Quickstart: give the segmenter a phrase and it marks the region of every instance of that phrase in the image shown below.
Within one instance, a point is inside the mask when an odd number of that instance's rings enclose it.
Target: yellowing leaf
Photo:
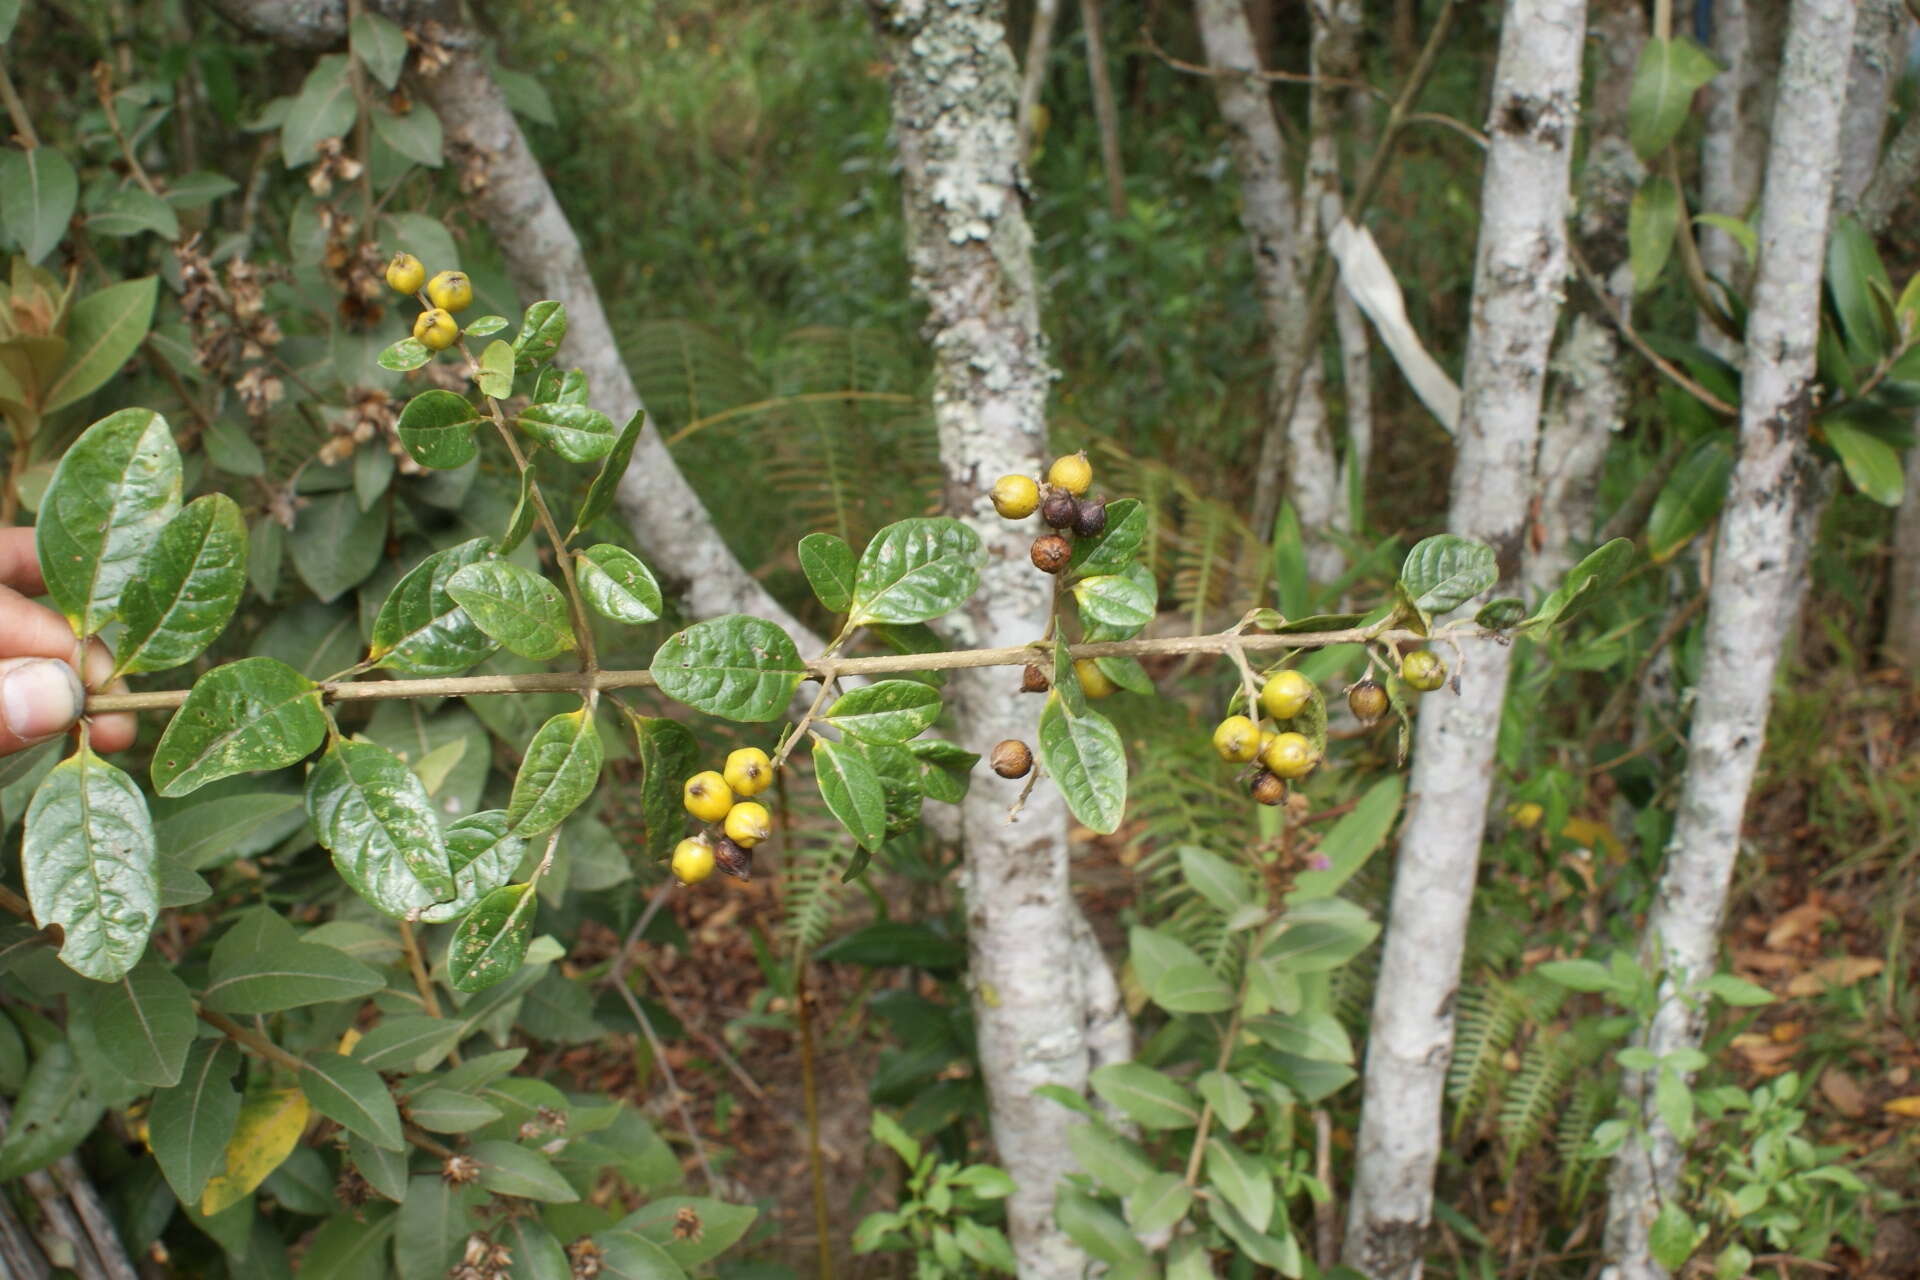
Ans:
[[[1590,818],[1570,817],[1560,834],[1586,848],[1616,856],[1623,852],[1623,847],[1608,824]]]
[[[250,1094],[243,1103],[232,1137],[226,1147],[224,1170],[209,1180],[201,1198],[201,1212],[208,1217],[218,1214],[254,1192],[293,1150],[309,1120],[309,1103],[299,1088],[281,1088]]]
[[[1920,1119],[1920,1095],[1909,1095],[1889,1100],[1881,1105],[1885,1111],[1905,1118]]]
[[[1516,825],[1525,829],[1530,829],[1538,825],[1544,815],[1544,808],[1539,804],[1532,802],[1509,806],[1507,814]]]
[[[1815,997],[1830,988],[1845,988],[1883,971],[1885,961],[1879,957],[1857,956],[1841,956],[1828,958],[1817,963],[1806,972],[1796,976],[1788,983],[1787,994],[1792,997]]]

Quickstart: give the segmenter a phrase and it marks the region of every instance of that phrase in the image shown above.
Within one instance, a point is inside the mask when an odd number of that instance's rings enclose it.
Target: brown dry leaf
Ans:
[[[1755,949],[1735,950],[1734,959],[1738,968],[1758,973],[1779,973],[1799,970],[1802,963],[1797,957],[1780,953]]]
[[[1883,1110],[1905,1118],[1920,1119],[1920,1095],[1910,1095],[1892,1099],[1882,1104]]]
[[[1770,949],[1777,950],[1804,936],[1816,935],[1822,923],[1834,919],[1833,914],[1818,900],[1804,903],[1788,910],[1775,919],[1768,929],[1764,944]]]
[[[1794,1041],[1800,1038],[1804,1032],[1805,1024],[1800,1021],[1783,1021],[1773,1025],[1769,1030],[1769,1035],[1774,1042],[1784,1044]]]
[[[1762,1034],[1747,1033],[1734,1037],[1731,1044],[1746,1060],[1750,1068],[1765,1075],[1776,1075],[1786,1069],[1797,1049],[1796,1045],[1782,1045],[1774,1043],[1770,1037]]]
[[[1858,956],[1838,956],[1817,962],[1806,972],[1796,976],[1788,982],[1787,993],[1790,997],[1815,997],[1829,988],[1843,988],[1880,973],[1884,968],[1884,961],[1881,957]]]
[[[1867,1102],[1865,1091],[1851,1075],[1835,1067],[1828,1067],[1821,1076],[1819,1083],[1821,1092],[1840,1114],[1851,1119],[1856,1119],[1866,1114]]]

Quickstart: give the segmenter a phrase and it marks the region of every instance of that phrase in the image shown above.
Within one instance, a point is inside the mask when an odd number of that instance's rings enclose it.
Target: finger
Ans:
[[[28,596],[35,596],[45,593],[45,588],[37,556],[35,530],[30,527],[0,529],[0,583],[14,588]]]
[[[32,601],[19,592],[0,584],[0,657],[35,657],[54,658],[69,662],[75,658],[77,643],[73,630],[61,615]]]
[[[0,756],[61,734],[75,722],[83,706],[85,693],[78,676],[66,662],[50,658],[28,657],[0,660]]]
[[[89,718],[89,736],[94,750],[104,753],[125,750],[133,744],[137,733],[137,718],[134,713],[118,712],[95,715]],[[89,690],[100,692],[126,692],[128,687],[124,679],[105,684],[114,667],[113,655],[99,639],[89,639],[84,667],[84,683]]]

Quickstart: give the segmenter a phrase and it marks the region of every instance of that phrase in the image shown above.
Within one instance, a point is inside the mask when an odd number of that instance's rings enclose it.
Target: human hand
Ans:
[[[83,708],[86,690],[74,666],[81,647],[65,618],[29,598],[46,591],[37,561],[34,530],[30,528],[0,528],[0,755],[9,754],[60,734],[73,726]],[[105,752],[124,750],[135,741],[135,717],[128,712],[91,717],[88,732],[94,750]],[[104,644],[93,638],[87,644],[83,668],[88,686],[103,683],[113,670],[113,658]]]

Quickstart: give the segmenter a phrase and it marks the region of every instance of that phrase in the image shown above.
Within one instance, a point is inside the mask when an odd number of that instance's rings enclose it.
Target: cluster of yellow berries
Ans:
[[[417,295],[424,289],[428,306],[415,320],[412,337],[431,350],[438,351],[452,346],[459,339],[460,327],[453,315],[473,304],[474,292],[470,278],[463,272],[452,270],[441,271],[428,280],[425,267],[418,258],[401,251],[395,255],[386,268],[385,279],[390,287],[403,294]]]
[[[767,754],[758,748],[740,748],[730,753],[721,771],[706,770],[685,779],[682,800],[688,812],[701,822],[720,825],[719,834],[700,833],[680,841],[673,853],[670,869],[681,882],[692,885],[708,878],[716,868],[745,881],[750,877],[751,849],[771,836],[771,815],[765,806],[751,799],[773,783],[773,765]]]
[[[1320,754],[1308,736],[1296,731],[1265,730],[1249,715],[1230,715],[1217,726],[1212,739],[1215,750],[1226,762],[1257,765],[1249,780],[1250,795],[1264,805],[1282,804],[1287,794],[1286,782],[1306,776],[1319,764]],[[1270,675],[1258,697],[1259,708],[1277,723],[1292,721],[1303,713],[1316,696],[1315,685],[1297,670],[1285,669]]]
[[[996,511],[1006,520],[1024,520],[1038,511],[1044,523],[1057,532],[1040,535],[1032,545],[1030,556],[1035,566],[1048,574],[1058,574],[1068,566],[1073,550],[1067,532],[1090,538],[1104,531],[1107,519],[1106,500],[1087,496],[1094,474],[1084,452],[1058,457],[1047,470],[1044,484],[1022,474],[1003,475],[992,487],[991,498]]]

